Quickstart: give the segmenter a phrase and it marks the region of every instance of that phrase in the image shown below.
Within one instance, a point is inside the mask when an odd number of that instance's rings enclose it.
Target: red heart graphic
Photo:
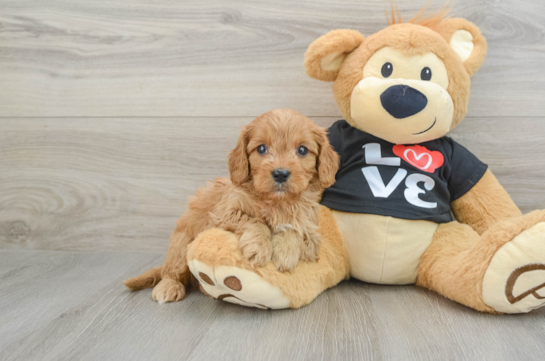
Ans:
[[[398,145],[394,145],[393,150],[394,154],[401,158],[413,166],[425,172],[432,173],[444,164],[444,155],[438,151],[430,151],[425,147],[418,145],[410,146]]]

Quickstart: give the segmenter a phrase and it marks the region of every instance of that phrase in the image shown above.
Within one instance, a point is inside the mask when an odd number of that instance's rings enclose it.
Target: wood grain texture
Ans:
[[[272,108],[293,108],[311,116],[339,116],[331,92],[331,85],[307,78],[303,68],[303,54],[311,42],[328,31],[339,28],[354,28],[369,36],[386,26],[383,0],[343,0],[339,1],[291,0],[223,1],[219,0],[101,1],[77,0],[0,0],[0,116],[256,116]],[[474,78],[469,116],[545,116],[545,74],[541,69],[545,59],[545,2],[538,0],[508,0],[491,2],[486,0],[458,0],[451,16],[462,16],[479,25],[489,44],[489,54],[483,68]],[[426,1],[397,0],[405,19],[411,18]]]
[[[226,157],[238,137],[239,127],[267,110],[287,107],[297,109],[326,127],[340,117],[329,84],[307,78],[302,65],[304,51],[314,39],[334,28],[355,28],[367,36],[385,27],[384,0],[276,0],[272,1],[170,0],[0,0],[0,360],[340,360],[387,359],[542,360],[545,353],[545,310],[517,316],[493,316],[479,313],[432,293],[410,286],[377,286],[351,280],[323,293],[310,305],[297,311],[260,311],[212,300],[199,293],[191,293],[184,302],[160,306],[151,300],[151,290],[129,293],[120,282],[162,262],[175,219],[183,212],[188,197],[207,180],[228,175]],[[524,212],[545,207],[545,77],[545,2],[538,0],[457,0],[452,15],[465,17],[479,26],[490,44],[487,60],[473,79],[468,118],[451,134],[489,165]],[[405,19],[415,13],[426,1],[397,0]]]
[[[346,282],[322,294],[310,305],[298,310],[265,311],[247,308],[210,299],[199,292],[192,292],[184,301],[173,304],[159,305],[151,300],[151,289],[130,294],[121,281],[159,262],[159,256],[127,253],[89,253],[28,251],[0,251],[0,359],[8,361],[21,360],[235,360],[401,360],[435,360],[439,359],[476,360],[541,360],[545,351],[545,309],[513,317],[482,314],[448,300],[436,294],[411,286],[378,286],[355,281]]]
[[[189,196],[207,181],[219,176],[228,176],[227,153],[235,146],[240,126],[249,122],[252,118],[167,118],[21,119],[5,119],[0,122],[0,188],[0,248],[21,248],[55,250],[99,251],[103,250],[157,252],[166,251],[175,220],[182,214]],[[467,118],[451,135],[487,163],[524,212],[545,208],[545,118]],[[323,127],[332,124],[336,118],[323,117],[313,119]]]

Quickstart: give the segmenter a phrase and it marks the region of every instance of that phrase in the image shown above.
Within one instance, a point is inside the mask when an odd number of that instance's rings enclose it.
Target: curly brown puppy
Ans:
[[[303,115],[293,110],[283,109],[268,112],[260,116],[243,128],[236,146],[229,156],[230,178],[218,178],[197,191],[195,196],[188,204],[188,210],[177,220],[177,227],[170,239],[170,244],[164,264],[137,277],[125,281],[125,285],[133,291],[154,286],[153,298],[160,303],[181,300],[185,294],[185,287],[189,284],[191,277],[186,258],[188,244],[200,233],[211,228],[221,228],[235,233],[239,237],[241,252],[256,266],[262,266],[272,260],[280,271],[291,271],[299,261],[316,261],[321,240],[318,231],[318,204],[322,191],[334,183],[339,161],[338,155],[329,144],[325,130]]]

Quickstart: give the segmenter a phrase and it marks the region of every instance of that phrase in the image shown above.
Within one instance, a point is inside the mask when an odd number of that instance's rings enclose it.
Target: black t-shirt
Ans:
[[[346,212],[376,214],[414,220],[425,220],[441,223],[452,221],[450,203],[468,192],[481,178],[487,169],[487,165],[479,160],[465,148],[448,137],[438,139],[416,145],[395,145],[354,128],[344,120],[340,120],[331,126],[328,133],[329,141],[340,157],[340,168],[336,175],[336,183],[324,191],[321,203],[332,209]]]

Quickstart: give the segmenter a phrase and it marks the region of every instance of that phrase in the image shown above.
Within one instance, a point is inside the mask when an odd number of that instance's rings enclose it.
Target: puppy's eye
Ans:
[[[267,146],[263,144],[257,147],[257,151],[259,154],[263,154],[267,153]]]
[[[424,67],[421,72],[421,78],[422,80],[429,81],[431,79],[432,75],[431,69],[428,67]]]
[[[384,78],[387,78],[392,74],[393,70],[393,66],[391,63],[387,62],[382,66],[381,73]]]
[[[300,156],[306,156],[308,152],[308,149],[306,147],[302,146],[300,146],[297,151]]]

